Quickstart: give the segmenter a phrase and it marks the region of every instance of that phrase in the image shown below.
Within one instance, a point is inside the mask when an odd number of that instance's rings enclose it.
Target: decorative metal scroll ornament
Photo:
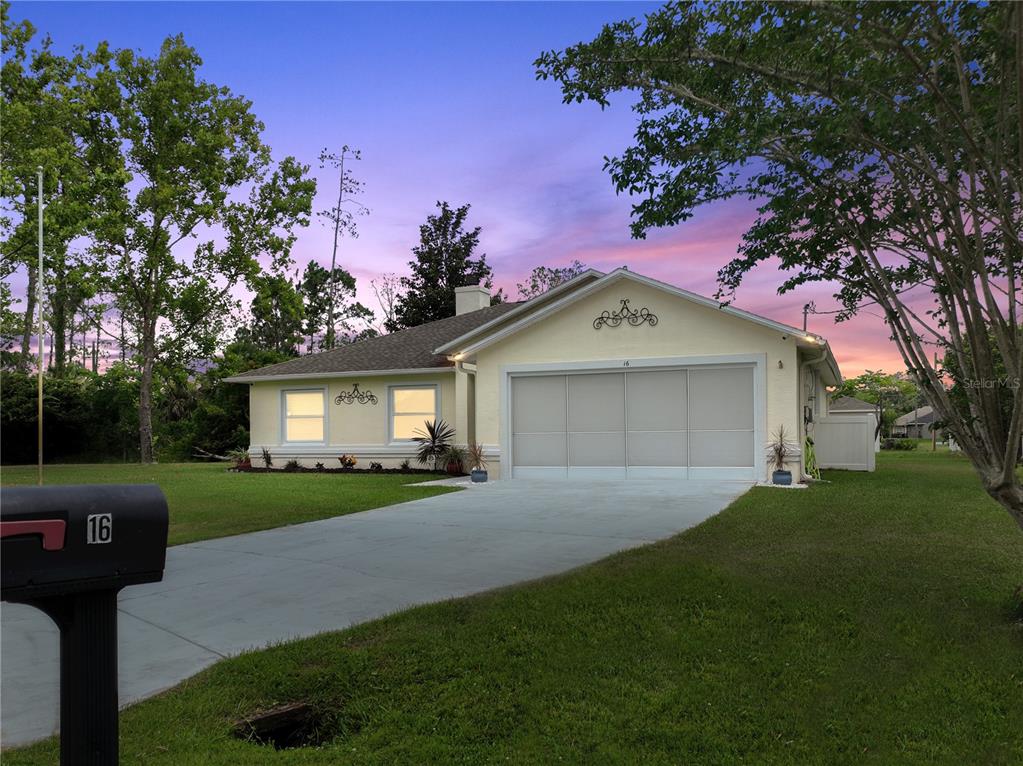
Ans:
[[[647,323],[651,326],[657,325],[659,318],[645,307],[637,311],[630,308],[628,299],[623,299],[619,310],[612,312],[606,310],[592,322],[594,329],[599,330],[604,326],[617,327],[625,323],[633,326],[637,326]]]
[[[376,405],[379,399],[370,391],[361,391],[358,383],[355,383],[351,392],[343,392],[335,397],[334,402],[336,405],[345,404],[352,404],[356,402],[363,404],[371,404]]]

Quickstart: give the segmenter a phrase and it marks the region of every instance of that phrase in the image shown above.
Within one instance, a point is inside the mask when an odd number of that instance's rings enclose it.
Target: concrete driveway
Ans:
[[[661,480],[587,483],[514,480],[472,486],[464,491],[365,512],[277,529],[173,547],[168,552],[164,582],[125,589],[120,595],[120,697],[123,705],[165,690],[222,658],[271,643],[343,628],[414,605],[460,596],[568,570],[616,552],[668,537],[714,515],[747,489],[748,484]],[[58,709],[58,633],[48,618],[28,606],[2,605],[2,742],[6,747],[48,736],[56,730]]]

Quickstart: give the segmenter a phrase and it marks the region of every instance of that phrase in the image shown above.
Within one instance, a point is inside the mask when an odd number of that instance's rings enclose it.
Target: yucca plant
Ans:
[[[468,444],[467,451],[468,460],[472,469],[480,471],[486,470],[488,466],[488,462],[485,456],[483,444],[473,441]]]
[[[435,470],[439,470],[439,462],[448,450],[455,435],[455,430],[443,420],[438,418],[432,421],[424,421],[424,429],[415,429],[413,440],[418,444],[416,457],[418,462],[424,465],[432,461]]]

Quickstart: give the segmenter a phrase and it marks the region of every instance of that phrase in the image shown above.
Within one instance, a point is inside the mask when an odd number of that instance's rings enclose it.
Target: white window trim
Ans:
[[[304,387],[298,388],[281,389],[280,394],[280,445],[292,444],[297,445],[326,445],[329,440],[329,411],[327,403],[327,387]],[[290,393],[309,393],[312,392],[319,392],[323,400],[323,440],[287,440],[287,413],[286,396]],[[296,416],[311,420],[312,416]]]
[[[394,409],[394,391],[399,389],[403,390],[410,389],[433,389],[435,398],[435,412],[432,419],[440,420],[442,411],[440,386],[438,383],[416,384],[388,384],[387,389],[387,413],[388,445],[405,445],[413,443],[413,439],[398,439],[394,437],[393,427]],[[424,421],[432,418],[424,417]]]

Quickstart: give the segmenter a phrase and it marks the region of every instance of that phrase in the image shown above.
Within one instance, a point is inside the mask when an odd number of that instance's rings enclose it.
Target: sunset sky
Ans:
[[[471,204],[470,224],[482,226],[481,248],[495,272],[495,283],[515,298],[515,285],[536,265],[560,266],[576,259],[601,270],[622,266],[706,295],[715,293],[715,273],[735,252],[743,232],[756,215],[753,203],[737,200],[708,206],[689,222],[637,242],[629,236],[630,200],[617,197],[603,168],[603,156],[617,154],[629,145],[636,118],[623,97],[602,113],[594,104],[563,106],[556,83],[536,81],[532,62],[540,52],[593,38],[605,22],[640,15],[655,5],[640,3],[405,4],[252,3],[14,3],[13,17],[29,19],[64,52],[77,42],[92,48],[100,40],[155,55],[164,36],[181,32],[204,58],[203,77],[251,99],[277,158],[290,154],[313,166],[320,183],[317,208],[329,207],[337,179],[315,167],[320,149],[352,145],[364,154],[355,171],[367,186],[362,200],[373,212],[361,222],[361,238],[342,242],[340,261],[358,278],[362,302],[376,309],[368,280],[384,272],[404,273],[421,224],[437,200]],[[809,329],[829,338],[846,377],[868,369],[902,370],[903,365],[880,318],[868,314],[836,326],[828,315],[811,317]],[[797,326],[803,304],[813,299],[821,310],[835,307],[826,287],[777,296],[782,275],[767,267],[749,276],[734,305]],[[329,266],[331,232],[317,222],[301,232],[294,254],[300,265],[313,258]]]

